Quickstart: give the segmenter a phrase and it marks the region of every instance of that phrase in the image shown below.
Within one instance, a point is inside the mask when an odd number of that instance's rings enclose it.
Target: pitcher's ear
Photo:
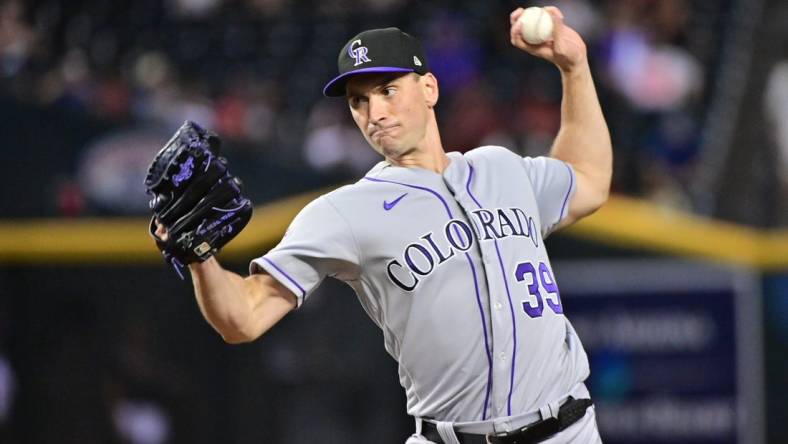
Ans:
[[[437,104],[439,96],[439,87],[437,78],[431,73],[429,72],[421,76],[420,80],[428,106],[431,108]]]

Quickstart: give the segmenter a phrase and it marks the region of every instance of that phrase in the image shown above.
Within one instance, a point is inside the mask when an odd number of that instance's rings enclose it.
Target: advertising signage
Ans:
[[[565,312],[577,331],[589,356],[591,374],[587,382],[596,406],[599,426],[604,442],[610,444],[638,443],[705,444],[763,444],[763,429],[760,295],[757,277],[745,270],[669,260],[629,260],[617,261],[558,262],[554,265]]]

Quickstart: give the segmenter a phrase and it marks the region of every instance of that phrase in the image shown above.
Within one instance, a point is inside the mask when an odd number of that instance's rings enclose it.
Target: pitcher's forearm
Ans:
[[[190,268],[197,302],[203,315],[210,325],[228,342],[233,343],[242,342],[249,340],[248,335],[244,333],[248,327],[252,312],[249,299],[246,294],[244,279],[235,273],[223,269],[215,258],[210,258],[204,262],[191,264]]]
[[[581,170],[588,177],[594,178],[595,185],[604,190],[608,190],[612,172],[612,146],[608,128],[597,95],[588,63],[584,62],[569,71],[562,70],[563,97],[561,108],[561,127],[551,151],[551,156],[569,163],[577,170]]]

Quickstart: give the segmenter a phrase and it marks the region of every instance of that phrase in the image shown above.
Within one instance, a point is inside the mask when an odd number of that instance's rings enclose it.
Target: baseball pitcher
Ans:
[[[338,54],[338,75],[323,88],[326,96],[344,98],[359,130],[383,160],[355,183],[319,197],[304,208],[293,221],[281,242],[273,250],[251,261],[249,276],[243,277],[223,269],[213,255],[242,229],[251,215],[251,205],[219,154],[218,137],[188,122],[156,157],[145,185],[154,196],[151,232],[167,261],[179,269],[188,265],[201,312],[227,343],[252,342],[307,299],[327,275],[350,284],[368,315],[382,330],[386,349],[398,363],[400,382],[406,393],[408,413],[415,418],[415,431],[407,443],[599,443],[594,408],[584,382],[589,373],[587,356],[563,309],[558,285],[543,240],[551,233],[595,211],[608,199],[613,159],[609,134],[595,91],[583,39],[566,24],[558,8],[547,7],[554,24],[551,39],[541,44],[527,44],[520,31],[522,7],[511,13],[510,40],[515,47],[553,63],[561,73],[563,88],[560,129],[548,157],[524,158],[503,147],[483,146],[462,154],[444,151],[435,113],[440,87],[418,40],[396,28],[367,30],[350,39]]]

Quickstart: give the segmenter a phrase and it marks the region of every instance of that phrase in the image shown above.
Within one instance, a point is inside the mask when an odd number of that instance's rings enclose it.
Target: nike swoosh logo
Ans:
[[[384,210],[387,211],[391,210],[397,203],[405,197],[408,193],[404,193],[404,194],[400,196],[394,200],[390,202],[388,202],[384,200],[383,205]]]

